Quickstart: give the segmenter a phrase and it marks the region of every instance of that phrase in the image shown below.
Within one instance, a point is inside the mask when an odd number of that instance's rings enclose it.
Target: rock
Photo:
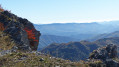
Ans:
[[[15,15],[7,11],[2,11],[4,12],[0,12],[0,31],[2,31],[10,35],[10,36],[14,41],[17,45],[15,46],[20,50],[29,50],[27,51],[32,50],[37,50],[38,45],[39,41],[39,36],[41,35],[39,31],[36,30],[31,22],[26,19],[21,19],[23,18],[18,17]]]
[[[0,56],[5,56],[3,55],[9,54],[13,51],[10,50],[5,50],[0,52]]]
[[[106,67],[119,67],[119,62],[115,61],[111,59],[110,60],[106,60],[105,63],[106,63]]]
[[[42,58],[38,61],[42,61],[41,62],[45,60]]]
[[[89,56],[89,61],[87,62],[89,62],[91,67],[96,67],[94,66],[101,67],[119,67],[119,61],[117,53],[117,46],[112,44],[108,44],[110,45],[107,45],[104,47],[99,48],[91,53],[90,58]],[[98,63],[97,65],[96,61],[97,63],[97,59],[99,63],[99,60],[104,64]],[[92,63],[92,61],[93,61],[93,62]]]
[[[105,47],[99,48],[98,49],[93,51],[90,56],[89,58],[92,59],[100,59],[105,61],[107,59],[113,58],[117,58],[118,57],[117,52],[117,46],[112,44],[108,44],[110,45],[106,45]]]

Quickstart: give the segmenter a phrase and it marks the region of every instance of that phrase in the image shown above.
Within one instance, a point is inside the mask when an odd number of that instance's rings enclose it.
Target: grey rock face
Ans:
[[[99,48],[91,53],[91,54],[89,58],[91,61],[92,59],[94,63],[96,61],[94,60],[98,60],[102,61],[102,62],[105,66],[102,67],[119,67],[119,60],[118,62],[119,58],[118,60],[117,50],[117,46],[112,44],[108,44],[110,45],[106,45],[105,47]],[[91,67],[96,66],[101,67],[102,64],[97,65],[96,62],[95,64],[91,64]]]
[[[105,47],[99,48],[91,53],[91,54],[89,58],[92,59],[99,59],[104,60],[112,58],[117,58],[118,57],[117,52],[117,46],[112,44],[108,44],[110,45],[106,45]]]
[[[24,50],[29,50],[27,51],[32,50],[37,50],[38,45],[39,41],[40,32],[35,29],[32,23],[27,20],[28,19],[23,19],[19,17],[18,17],[15,15],[7,11],[2,11],[4,12],[0,12],[0,31],[2,31],[10,35],[10,36],[14,41],[17,45],[15,45],[19,48],[17,49]]]

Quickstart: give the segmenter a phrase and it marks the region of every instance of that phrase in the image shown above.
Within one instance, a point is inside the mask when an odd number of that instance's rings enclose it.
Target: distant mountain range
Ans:
[[[114,31],[116,32],[102,34],[96,36],[91,38],[92,39],[88,39],[88,41],[93,41],[104,38],[110,38],[115,37],[119,37],[119,31]]]
[[[113,44],[119,46],[119,37],[116,37],[112,38],[106,38],[97,40],[93,42],[85,41],[75,42],[63,43],[59,44],[55,43],[50,45],[42,50],[41,51],[41,52],[49,54],[53,56],[62,58],[73,61],[78,61],[82,59],[85,59],[89,56],[90,52],[91,52],[99,47],[105,46],[105,45],[109,44]]]
[[[87,58],[88,58],[90,51],[91,53],[93,49],[94,51],[97,47],[98,49],[98,46],[94,44],[88,45],[83,45],[82,43],[78,42],[68,42],[70,43],[65,43],[59,44],[55,43],[50,45],[42,50],[41,51],[41,52],[52,55],[52,56],[62,58],[68,60],[74,61],[78,61],[82,59],[83,60]],[[91,47],[92,46],[94,47]]]
[[[40,45],[38,49],[39,50],[43,48],[52,43],[66,43],[71,41],[75,41],[84,40],[93,41],[103,38],[118,37],[119,35],[117,34],[119,33],[114,31],[119,31],[119,21],[111,21],[109,22],[104,22],[100,23],[96,22],[88,23],[67,23],[63,24],[61,23],[47,24],[43,24],[37,25],[39,24],[34,24],[35,28],[40,31],[42,35],[41,34],[39,45]],[[112,32],[114,33],[111,33]]]
[[[106,21],[98,24],[108,25],[115,26],[119,26],[119,20],[115,21]]]
[[[72,38],[70,37],[63,36],[49,35],[43,35],[40,37],[39,46],[38,50],[40,50],[49,45],[52,43],[67,43],[71,41],[81,41],[81,40],[77,38],[77,39],[75,39],[76,37],[73,36]],[[115,32],[105,34],[101,34],[96,36],[89,39],[86,40],[88,41],[95,41],[100,39],[109,38],[119,37],[119,31],[115,31]],[[81,34],[84,35],[86,34]],[[83,36],[78,36],[81,37]],[[86,36],[85,35],[85,37],[86,37]],[[88,36],[87,35],[87,37],[88,37]]]
[[[79,39],[80,37],[80,40],[83,40],[94,37],[95,36],[100,34],[109,33],[116,31],[119,31],[118,26],[119,28],[119,21],[109,21],[111,22],[107,22],[97,23],[96,22],[90,23],[67,23],[63,24],[59,23],[49,24],[43,24],[39,25],[35,24],[34,25],[38,31],[39,29],[43,35],[51,35],[62,36],[66,36],[73,37],[77,39],[78,38]]]
[[[77,39],[69,37],[63,36],[49,35],[41,35],[38,48],[38,51],[51,44],[52,43],[67,43],[71,41],[80,41],[77,37]]]

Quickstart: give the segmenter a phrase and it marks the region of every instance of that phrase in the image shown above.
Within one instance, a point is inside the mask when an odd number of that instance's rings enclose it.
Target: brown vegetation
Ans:
[[[12,38],[8,37],[10,36],[0,31],[0,49],[3,50],[8,50],[12,48],[15,44],[11,39]]]

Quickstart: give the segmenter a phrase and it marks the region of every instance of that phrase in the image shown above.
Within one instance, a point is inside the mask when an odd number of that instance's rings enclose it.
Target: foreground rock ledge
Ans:
[[[87,62],[90,62],[90,66],[93,67],[119,67],[119,61],[117,51],[117,46],[112,44],[108,44],[110,45],[106,45],[105,47],[98,48],[98,49],[93,51],[90,56],[88,60],[90,60]]]

